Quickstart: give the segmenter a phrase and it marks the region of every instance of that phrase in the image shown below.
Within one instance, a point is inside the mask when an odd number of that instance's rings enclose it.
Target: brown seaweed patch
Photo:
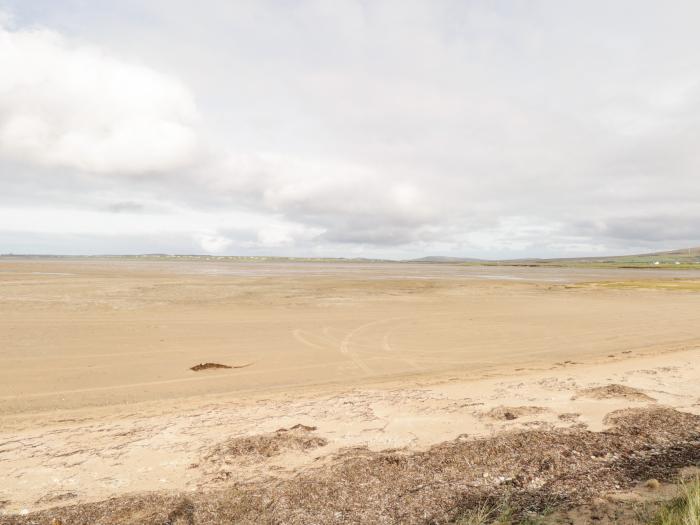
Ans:
[[[221,491],[204,491],[186,494],[191,506],[180,496],[164,493],[147,493],[42,511],[25,516],[0,517],[2,525],[27,525],[46,522],[54,516],[72,525],[93,525],[100,523],[115,525],[161,525],[168,523],[205,525],[282,523],[293,525],[320,523],[335,525],[370,523],[421,525],[428,523],[450,523],[474,509],[490,508],[506,499],[513,512],[513,522],[518,523],[530,513],[585,504],[593,506],[597,516],[601,515],[596,499],[620,490],[629,490],[652,478],[664,482],[677,479],[679,468],[700,464],[700,416],[662,407],[612,411],[605,420],[611,427],[600,433],[577,428],[505,432],[491,437],[451,441],[416,452],[391,450],[376,452],[360,448],[349,450],[341,457],[304,470],[292,477],[271,482],[264,480],[236,484]],[[314,437],[309,430],[286,430],[266,435]]]
[[[316,427],[298,424],[288,429],[283,428],[271,433],[232,438],[216,445],[203,459],[208,462],[218,464],[224,464],[238,461],[251,462],[258,462],[288,451],[304,451],[327,445],[328,441],[324,438],[312,434]]]
[[[578,413],[562,413],[558,415],[558,419],[562,421],[569,422],[576,422],[580,416],[580,414]]]
[[[619,384],[609,384],[604,386],[594,387],[579,390],[573,399],[583,397],[597,399],[625,399],[639,401],[655,401],[655,399],[649,396],[640,390],[627,386]]]
[[[526,406],[510,407],[500,406],[492,409],[485,413],[485,415],[491,418],[501,420],[514,420],[524,416],[535,415],[548,411],[546,408],[534,406]]]
[[[228,365],[217,363],[209,362],[197,364],[189,369],[196,372],[204,370],[213,369],[236,369],[245,368],[252,365],[254,363],[248,363],[241,365]]]
[[[74,492],[62,492],[51,492],[43,496],[36,501],[37,504],[57,503],[68,500],[73,499],[79,496]]]

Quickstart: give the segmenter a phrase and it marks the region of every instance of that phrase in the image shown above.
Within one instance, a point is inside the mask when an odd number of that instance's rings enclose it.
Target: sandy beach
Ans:
[[[700,417],[700,310],[699,277],[693,271],[494,267],[385,263],[235,263],[117,259],[4,259],[0,260],[0,335],[2,339],[0,381],[0,511],[7,517],[142,493],[199,494],[247,484],[272,484],[336,466],[354,454],[399,450],[405,454],[422,453],[446,441],[487,439],[514,431],[601,431],[610,427],[608,416],[618,410],[672,409]],[[207,362],[231,367],[191,371],[191,367]]]

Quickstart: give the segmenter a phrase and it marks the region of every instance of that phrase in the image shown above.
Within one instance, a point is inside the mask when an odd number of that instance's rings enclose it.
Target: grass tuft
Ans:
[[[681,495],[663,506],[656,516],[651,525],[700,525],[700,476],[689,482],[683,482],[681,486]]]
[[[476,508],[468,510],[455,520],[455,525],[486,525],[492,523],[497,515],[498,509],[492,505],[483,504]]]
[[[518,516],[513,507],[511,507],[506,499],[502,504],[496,505],[483,504],[476,508],[468,510],[459,516],[453,523],[456,525],[539,525],[543,523],[543,519],[552,511],[548,509],[541,514],[537,515]]]

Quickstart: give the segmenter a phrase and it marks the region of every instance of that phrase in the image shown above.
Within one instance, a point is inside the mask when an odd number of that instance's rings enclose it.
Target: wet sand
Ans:
[[[142,261],[112,259],[52,260],[0,259],[0,359],[0,465],[7,481],[0,490],[5,512],[18,512],[148,490],[203,490],[234,481],[289,476],[348,447],[421,449],[462,435],[483,436],[518,427],[584,425],[592,430],[602,430],[604,415],[619,408],[659,404],[700,414],[700,294],[691,286],[700,276],[692,271],[506,268],[413,264],[317,264]],[[223,479],[218,468],[199,467],[205,453],[225,438],[257,435],[300,424],[311,426],[328,444],[311,450],[285,452],[262,462],[244,461]],[[232,366],[195,372],[189,368],[207,362]],[[656,286],[661,282],[679,283],[678,289]],[[635,394],[609,385],[621,385],[639,392]]]

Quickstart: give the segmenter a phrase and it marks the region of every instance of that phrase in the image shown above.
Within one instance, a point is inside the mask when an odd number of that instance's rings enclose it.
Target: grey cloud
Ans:
[[[652,215],[617,218],[608,220],[596,230],[598,234],[615,239],[631,242],[664,242],[669,243],[682,241],[700,244],[700,214],[690,216],[686,215]]]
[[[204,9],[183,1],[122,2],[106,19],[97,8],[66,0],[31,8],[23,2],[12,2],[19,29],[33,25],[61,28],[67,41],[95,44],[121,64],[138,65],[186,86],[186,95],[175,97],[175,109],[195,101],[200,119],[184,119],[196,136],[197,154],[149,176],[127,178],[103,169],[98,177],[78,161],[57,167],[35,166],[28,160],[0,161],[3,205],[30,203],[118,211],[125,219],[138,209],[119,208],[119,203],[160,204],[161,211],[186,209],[211,219],[199,234],[206,244],[234,252],[245,250],[337,252],[351,246],[369,254],[435,251],[468,256],[566,255],[698,241],[696,208],[700,195],[700,154],[696,144],[700,131],[700,41],[695,25],[700,9],[695,2],[677,2],[672,9],[655,2],[535,2],[526,6],[480,2],[395,1],[327,3],[230,2],[213,0]],[[232,209],[250,214],[247,224],[228,224],[222,217]],[[11,175],[3,170],[9,161],[17,168]],[[84,237],[79,244],[89,249],[93,241]],[[118,159],[117,165],[129,167],[128,159]],[[228,229],[246,233],[226,235]]]

